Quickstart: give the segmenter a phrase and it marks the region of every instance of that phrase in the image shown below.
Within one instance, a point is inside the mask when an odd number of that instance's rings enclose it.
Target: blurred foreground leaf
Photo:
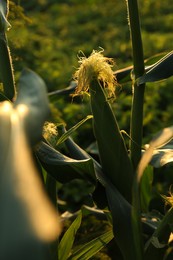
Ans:
[[[25,130],[27,134],[27,136],[32,145],[36,143],[40,140],[42,133],[42,128],[44,123],[47,119],[50,114],[48,98],[47,97],[46,86],[43,80],[34,72],[30,70],[27,69],[23,70],[23,71],[19,80],[19,88],[17,98],[14,104],[15,107],[20,104],[24,104],[28,109],[28,113],[27,117],[24,118],[24,122]]]
[[[58,235],[60,231],[60,226],[57,212],[49,201],[43,188],[42,183],[34,166],[30,150],[27,141],[25,132],[23,127],[24,125],[23,118],[27,115],[25,110],[21,110],[19,105],[14,109],[9,102],[3,102],[0,106],[0,117],[1,121],[0,130],[1,155],[0,156],[1,167],[0,186],[0,240],[0,259],[4,259],[9,260],[13,259],[42,260],[49,260],[48,242],[53,241]]]

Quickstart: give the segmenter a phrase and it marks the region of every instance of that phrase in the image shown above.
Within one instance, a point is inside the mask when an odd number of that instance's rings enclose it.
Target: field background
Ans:
[[[11,1],[10,8],[10,20],[12,27],[8,33],[9,43],[12,54],[15,73],[17,79],[23,67],[28,67],[38,73],[45,80],[49,92],[67,87],[70,83],[78,63],[79,50],[87,56],[91,53],[93,49],[99,50],[99,46],[104,49],[104,55],[113,58],[116,63],[115,70],[132,64],[132,54],[126,7],[126,1],[114,0],[87,0],[83,1],[79,0],[32,0],[28,1],[22,0]],[[163,1],[161,0],[140,0],[139,4],[144,52],[145,59],[162,52],[166,53],[172,51],[173,39],[173,5],[172,0]],[[169,80],[160,82],[147,84],[145,100],[144,115],[144,142],[150,140],[152,135],[164,127],[171,125],[173,121],[172,105],[173,87],[173,81],[171,77]],[[78,99],[73,100],[69,97],[57,97],[56,100],[50,100],[52,104],[53,118],[55,122],[65,121],[69,128],[90,113],[86,100]],[[117,91],[117,97],[116,101],[113,105],[121,128],[129,132],[129,127],[131,100],[131,88],[130,84],[120,85]],[[81,146],[85,147],[89,145],[93,138],[91,134],[89,135],[91,127],[88,121],[76,137]]]

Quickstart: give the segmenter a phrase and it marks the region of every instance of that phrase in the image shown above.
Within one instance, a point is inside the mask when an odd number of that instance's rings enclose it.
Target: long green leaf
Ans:
[[[65,233],[62,238],[59,244],[58,251],[58,256],[60,260],[64,260],[68,259],[69,256],[72,249],[72,248],[75,238],[77,231],[79,228],[81,224],[82,217],[82,213],[81,210],[77,217],[70,226]]]
[[[138,260],[137,258],[136,251],[133,240],[133,234],[131,216],[131,205],[129,204],[112,184],[107,184],[106,188],[106,192],[110,209],[112,215],[113,223],[114,236],[117,243],[120,249],[125,260]]]
[[[87,260],[92,258],[90,257],[92,257],[104,247],[112,240],[114,236],[112,230],[108,231],[103,234],[92,240],[86,244],[82,246],[80,246],[80,248],[73,252],[71,256],[70,255],[69,260]]]
[[[171,76],[173,75],[173,69],[172,71],[173,63],[173,51],[172,51],[166,55],[157,62],[155,64],[152,68],[148,71],[144,75],[137,79],[137,84],[139,85],[148,82],[152,82],[161,80],[166,79]]]
[[[57,144],[58,145],[62,143],[73,133],[82,125],[88,120],[94,117],[92,115],[88,115],[87,117],[83,119],[74,126],[67,131],[58,139]]]
[[[68,87],[63,89],[56,90],[52,92],[50,92],[49,91],[48,96],[52,97],[56,97],[60,95],[69,95],[73,93],[76,87],[76,82],[72,81]]]
[[[65,183],[76,178],[83,179],[85,179],[91,182],[91,183],[95,183],[96,179],[95,174],[93,163],[91,159],[78,160],[72,159],[55,150],[55,149],[46,144],[42,142],[37,148],[36,152],[38,157],[41,162],[41,163],[48,173],[52,175],[55,179],[63,183]]]
[[[126,83],[132,80],[132,78],[131,76],[133,72],[134,74],[133,70],[133,66],[130,66],[123,68],[115,71],[115,73],[117,80],[120,84]],[[158,61],[158,60],[162,59],[165,55],[165,53],[161,53],[157,54],[153,56],[152,56],[144,61],[145,63],[145,71],[146,73],[153,68]]]
[[[50,114],[49,104],[47,96],[46,87],[46,86],[43,80],[34,72],[30,70],[27,69],[23,70],[23,71],[19,80],[19,89],[17,98],[14,104],[15,107],[19,105],[20,104],[27,106],[28,110],[28,115],[24,119],[25,129],[27,133],[27,136],[32,145],[36,143],[41,139],[42,131],[43,124]]]
[[[124,197],[129,201],[131,201],[131,194],[133,175],[133,169],[125,146],[124,141],[118,126],[117,122],[110,105],[102,88],[99,82],[96,80],[91,82],[90,92],[91,98],[91,105],[93,116],[93,123],[94,133],[97,141],[101,163],[104,173],[110,180]]]
[[[127,82],[131,81],[131,73],[133,69],[133,66],[128,66],[128,67],[115,71],[115,74],[118,82],[122,84]]]

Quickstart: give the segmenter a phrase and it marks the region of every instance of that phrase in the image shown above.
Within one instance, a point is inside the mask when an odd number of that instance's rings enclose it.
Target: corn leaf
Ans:
[[[133,69],[133,66],[131,66],[115,71],[115,74],[118,82],[122,84],[127,82],[131,81],[131,73]]]
[[[106,185],[106,192],[110,209],[112,215],[113,225],[114,236],[117,243],[120,249],[125,260],[139,260],[136,256],[136,251],[133,240],[133,235],[131,219],[131,206],[123,197],[114,186],[109,183],[109,184]]]
[[[70,255],[69,260],[87,260],[94,256],[97,252],[98,252],[113,239],[113,234],[112,230],[108,231],[107,231],[103,234],[92,240],[86,244],[82,246],[80,246],[80,248],[73,252],[71,256]]]
[[[72,81],[68,87],[63,89],[56,90],[52,92],[50,92],[49,91],[48,96],[52,97],[56,97],[60,95],[64,96],[65,95],[69,95],[73,93],[75,89],[77,84],[75,83],[77,82]]]
[[[73,133],[82,125],[88,120],[94,117],[92,115],[88,115],[87,117],[83,119],[74,126],[64,133],[63,134],[58,140],[56,145],[60,145],[61,144]]]
[[[95,174],[93,163],[91,159],[78,160],[72,159],[55,150],[55,149],[46,144],[46,143],[42,142],[37,148],[36,153],[41,163],[47,172],[54,178],[58,181],[64,183],[69,182],[69,181],[77,178],[80,179],[84,179],[90,181],[91,183],[95,183],[96,179]]]
[[[108,177],[111,182],[128,201],[131,201],[131,194],[133,175],[133,169],[125,146],[124,141],[118,126],[117,122],[110,105],[102,88],[98,81],[93,81],[91,84],[92,88],[90,88],[91,101],[91,105],[93,116],[93,123],[94,133],[97,141],[101,163],[104,174]]]
[[[116,77],[118,82],[121,84],[126,83],[132,80],[131,75],[133,71],[133,66],[130,66],[123,68],[116,71],[115,72]],[[165,55],[165,53],[160,53],[158,54],[153,56],[145,60],[145,71],[146,73],[155,66],[156,62],[158,62],[158,60],[162,59]]]
[[[149,70],[141,77],[137,79],[137,84],[139,85],[148,82],[153,82],[161,80],[166,79],[171,76],[173,75],[172,67],[173,65],[173,51],[172,51],[166,55],[153,65],[150,70]]]
[[[72,248],[75,238],[77,231],[79,228],[81,224],[82,217],[82,213],[81,210],[76,218],[67,230],[63,236],[59,244],[58,249],[58,255],[59,259],[64,260],[68,259],[69,256],[72,249]]]

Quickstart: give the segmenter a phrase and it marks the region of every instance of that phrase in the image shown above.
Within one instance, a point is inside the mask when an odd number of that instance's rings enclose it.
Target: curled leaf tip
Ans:
[[[115,95],[115,87],[117,83],[116,78],[112,70],[112,68],[114,64],[114,62],[112,58],[104,57],[102,53],[103,51],[104,50],[98,51],[93,50],[91,54],[87,59],[83,53],[83,57],[79,57],[79,63],[80,65],[74,75],[74,80],[77,81],[77,87],[73,96],[80,95],[88,91],[91,85],[93,80],[98,80],[98,82],[100,82],[103,87],[107,89],[108,97],[114,97]]]

